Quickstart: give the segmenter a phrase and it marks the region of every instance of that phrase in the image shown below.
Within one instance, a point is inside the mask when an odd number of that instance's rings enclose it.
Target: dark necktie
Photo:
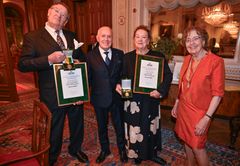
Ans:
[[[63,41],[59,34],[59,30],[56,30],[57,36],[57,42],[60,47],[62,50],[65,49],[65,46]]]
[[[105,62],[108,67],[110,63],[110,58],[109,60],[108,53],[110,52],[104,52],[105,56],[106,54]]]

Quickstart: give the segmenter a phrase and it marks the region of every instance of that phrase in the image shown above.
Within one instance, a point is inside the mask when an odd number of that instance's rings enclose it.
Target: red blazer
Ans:
[[[195,72],[191,81],[191,84],[190,89],[188,94],[191,99],[192,103],[201,109],[206,110],[208,109],[211,100],[213,96],[223,96],[224,94],[225,71],[223,59],[216,55],[210,52],[208,52],[207,56],[202,59]],[[189,55],[185,57],[180,73],[178,98],[180,98],[180,95],[185,92],[182,92],[181,86],[190,62],[191,60],[191,55]]]

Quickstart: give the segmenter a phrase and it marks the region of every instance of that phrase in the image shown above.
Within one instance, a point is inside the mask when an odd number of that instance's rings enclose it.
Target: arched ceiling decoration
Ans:
[[[163,8],[170,10],[176,9],[177,7],[182,6],[186,8],[194,7],[195,6],[199,3],[201,3],[207,6],[211,6],[215,5],[220,2],[222,1],[220,0],[145,0],[145,5],[148,10],[152,12],[157,12],[161,10]],[[235,4],[240,3],[240,0],[228,0],[227,2],[231,4]]]

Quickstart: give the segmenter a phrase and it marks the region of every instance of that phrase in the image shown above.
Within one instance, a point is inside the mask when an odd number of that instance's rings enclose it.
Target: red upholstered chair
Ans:
[[[0,165],[23,166],[36,166],[34,165],[48,166],[49,163],[48,158],[50,145],[49,140],[50,136],[51,120],[51,114],[45,104],[36,100],[34,100],[33,115],[32,136],[32,147],[31,151],[18,152],[9,154],[1,155],[0,156]]]

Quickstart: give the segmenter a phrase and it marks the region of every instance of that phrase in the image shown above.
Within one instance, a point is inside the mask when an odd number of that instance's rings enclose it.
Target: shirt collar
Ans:
[[[99,46],[99,50],[102,56],[104,53],[105,52],[109,52],[109,54],[107,55],[109,55],[113,54],[110,52],[112,52],[110,48],[107,50],[106,51],[104,50]]]
[[[49,26],[47,22],[45,24],[45,29],[52,34],[56,34],[56,29],[53,28]],[[59,30],[59,34],[62,34],[63,33],[62,30]]]

